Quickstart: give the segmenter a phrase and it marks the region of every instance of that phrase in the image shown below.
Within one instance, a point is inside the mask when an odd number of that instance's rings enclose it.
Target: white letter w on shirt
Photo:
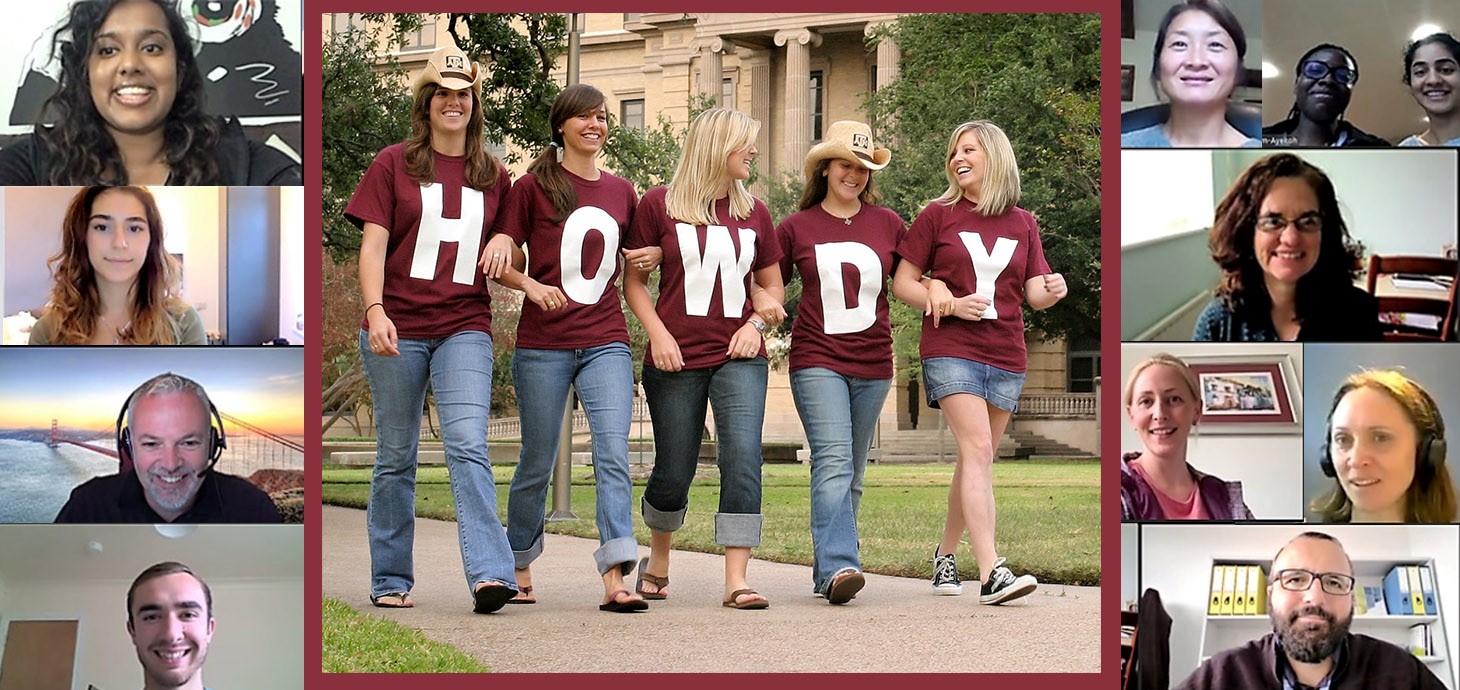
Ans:
[[[743,227],[737,230],[741,252],[738,258],[728,228],[720,225],[707,226],[705,247],[701,253],[695,226],[683,223],[675,224],[685,275],[685,301],[687,314],[694,316],[707,316],[717,277],[721,288],[723,317],[728,318],[739,318],[742,314],[746,298],[744,278],[750,271],[755,257],[755,231]]]
[[[461,215],[460,219],[443,218],[443,188],[440,182],[421,187],[422,208],[409,277],[434,281],[440,244],[449,242],[458,244],[452,279],[455,283],[470,285],[474,283],[483,229],[484,195],[480,190],[462,187]]]
[[[982,317],[983,320],[999,319],[997,302],[994,300],[997,280],[1003,271],[1007,268],[1018,245],[1018,241],[1007,237],[997,237],[992,252],[987,251],[979,233],[973,232],[961,232],[957,234],[969,252],[976,279],[975,293],[987,297],[991,303]]]

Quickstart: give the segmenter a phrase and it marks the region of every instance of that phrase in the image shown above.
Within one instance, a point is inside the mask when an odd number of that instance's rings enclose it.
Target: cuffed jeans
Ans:
[[[593,466],[597,492],[596,509],[600,546],[593,555],[600,575],[617,566],[627,575],[637,561],[638,545],[634,536],[631,511],[632,486],[628,463],[628,433],[631,422],[633,398],[632,356],[627,344],[614,343],[577,350],[517,349],[512,364],[522,431],[522,448],[510,488],[507,533],[518,569],[527,568],[543,551],[544,512],[549,483],[554,471],[569,385],[576,389],[591,430]]]
[[[373,473],[367,520],[372,569],[372,596],[411,591],[413,584],[414,497],[420,425],[428,380],[434,393],[456,513],[461,552],[469,593],[482,581],[516,588],[510,546],[497,512],[496,491],[486,445],[492,382],[493,345],[489,333],[467,330],[444,338],[398,341],[399,357],[376,356],[369,348],[367,333],[362,330],[359,345],[373,400],[377,437],[377,456]]]
[[[890,388],[891,379],[864,379],[846,376],[825,368],[808,368],[792,372],[790,378],[793,397],[810,445],[811,457],[811,529],[813,541],[813,585],[817,593],[824,592],[832,576],[843,568],[860,568],[857,521],[867,458],[878,417]]]
[[[652,418],[656,450],[655,461],[642,501],[644,523],[659,532],[674,532],[684,524],[690,486],[695,474],[708,405],[713,406],[717,440],[717,461],[720,477],[719,509],[715,516],[716,543],[725,547],[754,547],[760,545],[763,520],[761,509],[761,439],[768,372],[767,360],[759,357],[748,359],[733,359],[716,367],[668,373],[646,365],[643,370],[643,383]]]

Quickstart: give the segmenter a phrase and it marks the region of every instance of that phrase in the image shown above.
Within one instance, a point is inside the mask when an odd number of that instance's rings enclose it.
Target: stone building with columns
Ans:
[[[800,169],[804,155],[833,121],[866,118],[862,105],[869,94],[899,78],[900,51],[891,39],[875,37],[878,28],[897,19],[898,14],[810,13],[764,14],[710,13],[585,13],[580,43],[579,81],[594,85],[607,95],[609,111],[622,126],[653,127],[661,115],[680,128],[688,124],[691,101],[699,94],[708,94],[719,105],[747,113],[762,123],[757,144],[762,175]],[[1033,409],[1046,404],[1062,415],[1078,408],[1078,416],[1093,418],[1093,380],[1099,372],[1099,343],[1044,343],[1031,338],[1026,396],[1045,396],[1023,406]],[[451,40],[444,15],[436,24],[424,27],[393,55],[413,79],[438,43]],[[324,31],[338,30],[360,21],[358,15],[337,14],[327,18]],[[560,83],[566,82],[566,60],[562,58],[553,73]],[[511,168],[514,177],[525,172],[529,154]],[[893,395],[898,405],[910,405],[905,389]],[[937,415],[923,406],[925,415]]]

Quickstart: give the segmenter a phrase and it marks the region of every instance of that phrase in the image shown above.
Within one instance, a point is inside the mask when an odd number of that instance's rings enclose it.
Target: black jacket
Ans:
[[[1389,690],[1445,690],[1445,686],[1425,664],[1407,651],[1390,643],[1360,634],[1349,634],[1337,664],[1331,673],[1329,690],[1368,690],[1374,688]],[[1177,690],[1282,690],[1283,684],[1278,675],[1276,635],[1271,633],[1237,648],[1218,653],[1199,667],[1179,686]]]
[[[223,120],[220,139],[215,147],[220,175],[218,186],[302,186],[301,166],[285,154],[260,142],[247,138],[238,119]],[[51,156],[44,145],[32,134],[19,137],[0,151],[0,186],[49,186]]]
[[[75,488],[55,519],[55,523],[132,524],[159,524],[168,522],[156,513],[147,502],[141,485],[133,469],[119,474],[94,478]],[[275,505],[266,493],[242,478],[208,470],[191,509],[172,522],[179,524],[224,523],[236,524],[279,523],[280,519]]]

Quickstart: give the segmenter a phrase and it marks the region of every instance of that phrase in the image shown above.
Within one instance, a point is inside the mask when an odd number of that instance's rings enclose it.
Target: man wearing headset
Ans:
[[[226,445],[221,419],[202,387],[193,380],[168,372],[146,381],[130,395],[118,418],[117,447],[123,470],[118,474],[95,478],[75,488],[54,521],[58,523],[276,523],[281,520],[269,495],[242,478],[212,470]]]

